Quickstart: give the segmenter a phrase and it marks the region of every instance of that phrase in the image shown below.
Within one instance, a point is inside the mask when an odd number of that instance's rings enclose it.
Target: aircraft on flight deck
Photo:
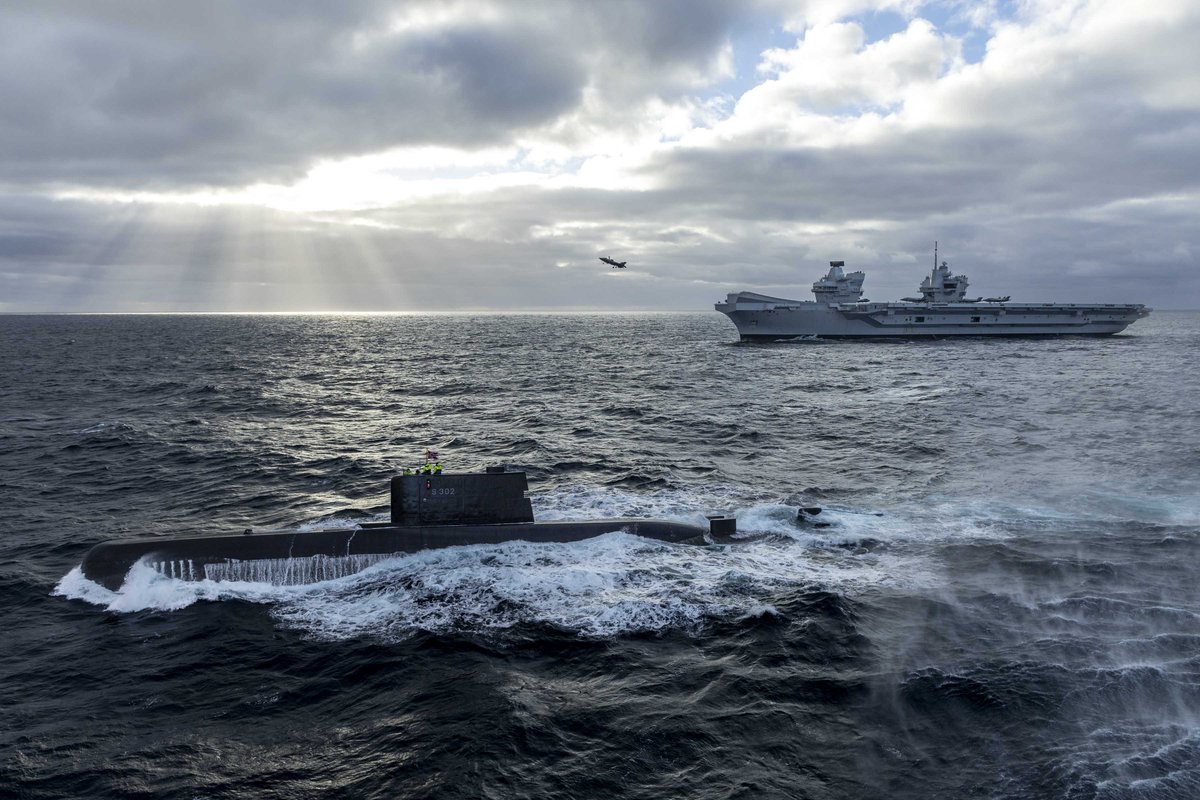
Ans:
[[[601,257],[598,259],[607,264],[611,265],[612,268],[625,269],[627,262],[619,262],[611,258],[607,257]]]

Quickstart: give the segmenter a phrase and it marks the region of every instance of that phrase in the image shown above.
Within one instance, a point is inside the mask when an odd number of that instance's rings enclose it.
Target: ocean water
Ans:
[[[380,797],[879,798],[1200,798],[1200,314],[1157,312],[1117,338],[741,344],[720,314],[333,316],[3,316],[0,329],[0,797],[212,798]],[[615,531],[584,543],[457,547],[382,561],[353,576],[305,586],[177,581],[138,567],[116,593],[86,582],[75,567],[95,542],[137,535],[352,523],[387,516],[387,479],[433,447],[452,472],[501,463],[528,471],[539,519],[653,516],[695,521],[730,510],[756,540],[717,548],[668,545]],[[797,507],[823,505],[829,528],[797,527]]]

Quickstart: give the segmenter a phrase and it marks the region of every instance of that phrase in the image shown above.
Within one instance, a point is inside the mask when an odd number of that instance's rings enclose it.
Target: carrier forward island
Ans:
[[[1008,296],[966,299],[967,276],[952,274],[945,260],[938,265],[935,252],[935,266],[920,286],[921,297],[904,298],[898,302],[872,302],[862,297],[863,271],[844,273],[844,261],[831,261],[829,272],[812,285],[815,301],[803,301],[778,298],[747,291],[731,293],[714,307],[733,321],[743,341],[765,341],[803,337],[832,338],[891,338],[1000,335],[1108,335],[1118,333],[1152,311],[1141,304],[1103,304],[1011,303]]]

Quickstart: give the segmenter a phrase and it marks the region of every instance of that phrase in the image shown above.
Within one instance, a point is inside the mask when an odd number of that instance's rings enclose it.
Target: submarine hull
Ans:
[[[426,525],[398,526],[383,522],[349,529],[266,531],[232,535],[203,535],[183,537],[158,537],[104,542],[93,547],[81,564],[84,577],[113,591],[118,591],[130,569],[140,561],[169,577],[191,580],[220,580],[257,579],[288,583],[302,583],[342,576],[392,556],[461,545],[492,544],[518,540],[532,542],[574,542],[619,530],[635,535],[674,543],[705,544],[710,528],[664,520],[616,519],[562,522],[526,522],[502,524]]]

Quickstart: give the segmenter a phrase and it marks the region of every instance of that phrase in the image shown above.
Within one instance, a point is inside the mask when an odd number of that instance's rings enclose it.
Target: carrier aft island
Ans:
[[[745,291],[732,293],[714,307],[733,321],[743,341],[766,341],[804,337],[827,338],[901,338],[998,335],[1003,336],[1114,335],[1152,311],[1141,304],[1103,304],[1011,303],[1008,297],[966,299],[967,276],[952,274],[945,260],[938,265],[935,248],[934,269],[920,286],[921,297],[904,298],[901,302],[871,302],[861,297],[864,272],[843,273],[844,261],[831,261],[829,273],[812,285],[815,301],[790,300]]]
[[[131,568],[140,562],[168,577],[185,580],[250,581],[289,585],[318,582],[351,574],[397,555],[460,545],[493,544],[515,540],[534,542],[573,542],[620,530],[636,535],[668,542],[691,544],[721,543],[737,532],[733,516],[710,516],[708,526],[653,519],[624,519],[534,522],[531,502],[525,495],[528,485],[525,472],[507,472],[501,467],[489,467],[485,473],[394,476],[391,481],[390,521],[362,523],[352,527],[317,530],[246,530],[243,534],[166,536],[105,542],[92,547],[80,565],[84,577],[111,590],[119,590]]]

